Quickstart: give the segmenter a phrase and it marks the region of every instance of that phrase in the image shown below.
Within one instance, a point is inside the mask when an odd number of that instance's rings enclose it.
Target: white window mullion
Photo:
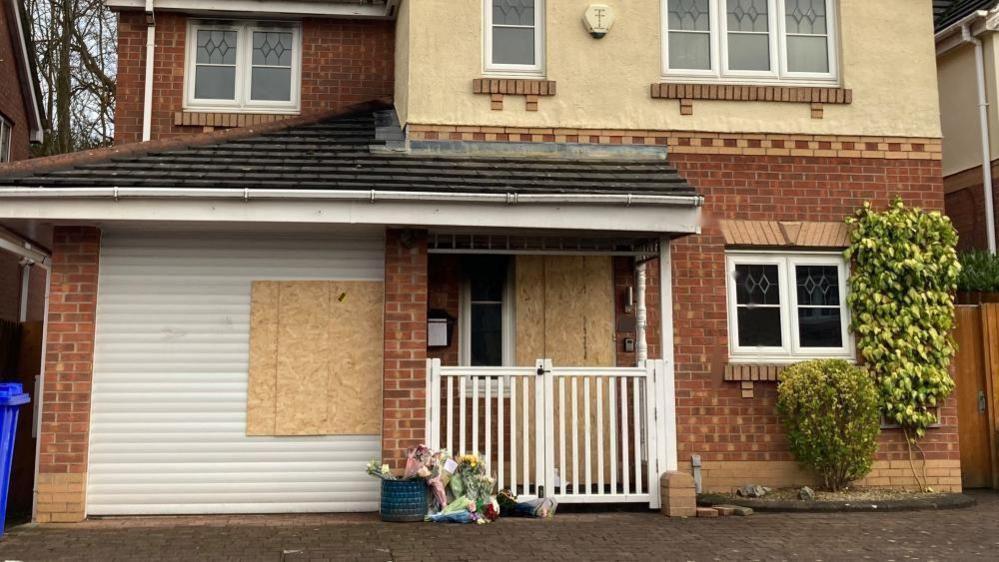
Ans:
[[[793,330],[797,329],[796,309],[790,304],[796,300],[796,293],[795,288],[792,283],[789,283],[790,276],[789,271],[790,270],[788,259],[784,258],[778,262],[778,269],[780,277],[780,283],[782,294],[781,302],[782,310],[782,332],[783,348],[786,353],[796,354],[795,344],[796,340]]]
[[[245,25],[240,28],[240,47],[242,51],[242,55],[240,63],[237,68],[237,82],[240,86],[237,91],[239,92],[237,102],[239,106],[245,108],[250,98],[249,91],[252,55],[252,29]]]

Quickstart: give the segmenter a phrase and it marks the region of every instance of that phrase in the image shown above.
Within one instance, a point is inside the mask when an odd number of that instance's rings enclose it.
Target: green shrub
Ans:
[[[777,409],[786,430],[791,450],[797,460],[820,476],[827,490],[837,491],[850,482],[862,478],[870,471],[877,446],[877,439],[880,429],[880,402],[876,386],[867,372],[842,360],[816,360],[794,365],[784,371],[778,392]]]
[[[999,292],[999,257],[984,251],[969,251],[960,255],[962,270],[958,278],[958,290],[970,292]]]
[[[852,262],[848,299],[858,354],[878,386],[886,416],[904,429],[911,443],[924,436],[927,428],[937,422],[936,408],[952,391],[955,385],[948,372],[955,349],[952,334],[954,323],[954,295],[960,268],[955,248],[957,235],[949,219],[938,212],[925,212],[917,208],[908,208],[897,198],[885,211],[876,211],[868,203],[846,222],[852,225],[851,245],[844,255]]]

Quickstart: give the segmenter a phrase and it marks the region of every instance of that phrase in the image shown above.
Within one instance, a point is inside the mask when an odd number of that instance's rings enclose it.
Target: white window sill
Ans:
[[[664,75],[659,78],[661,83],[695,84],[704,85],[731,86],[757,86],[792,87],[839,88],[843,87],[842,83],[836,79],[820,80],[745,78],[727,77],[723,78],[699,76],[677,75]]]
[[[277,108],[255,107],[237,107],[221,106],[217,107],[199,106],[186,106],[181,109],[186,113],[222,113],[245,114],[266,114],[299,115],[301,112],[299,108]]]
[[[547,80],[546,73],[521,73],[511,72],[489,71],[482,73],[481,78],[492,79],[513,79],[536,80]]]
[[[857,364],[856,358],[852,355],[824,355],[802,356],[789,357],[785,356],[730,356],[728,362],[734,365],[771,365],[786,366],[809,361],[818,360],[843,360],[853,364]]]

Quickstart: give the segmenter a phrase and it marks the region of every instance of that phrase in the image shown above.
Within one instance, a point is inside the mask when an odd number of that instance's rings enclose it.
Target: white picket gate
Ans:
[[[648,502],[651,508],[659,508],[658,475],[675,463],[675,428],[673,424],[673,381],[663,361],[646,361],[644,366],[631,368],[555,367],[550,359],[539,359],[534,367],[499,368],[487,367],[443,367],[438,359],[428,360],[426,441],[433,447],[445,447],[457,454],[476,452],[482,455],[490,473],[496,477],[498,489],[508,488],[522,497],[550,496],[561,502],[590,503]]]

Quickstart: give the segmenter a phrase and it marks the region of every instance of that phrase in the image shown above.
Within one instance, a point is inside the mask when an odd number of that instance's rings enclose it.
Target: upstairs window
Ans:
[[[664,56],[664,72],[666,76],[742,82],[835,82],[837,78],[835,31],[835,0],[663,0]]]
[[[296,112],[299,107],[299,91],[301,59],[300,27],[290,24],[271,24],[255,22],[212,22],[200,21],[192,23],[189,30],[187,50],[186,101],[185,108],[217,111],[222,110],[270,112]]]
[[[825,357],[853,358],[852,343],[848,331],[848,313],[846,305],[846,263],[840,254],[791,254],[748,252],[732,252],[727,257],[727,271],[730,347],[732,360],[767,361],[793,361]]]
[[[544,32],[544,0],[484,0],[485,30],[485,69],[486,73],[538,75],[543,74]]]
[[[11,157],[11,146],[12,124],[0,115],[0,163],[5,163],[10,161]]]

